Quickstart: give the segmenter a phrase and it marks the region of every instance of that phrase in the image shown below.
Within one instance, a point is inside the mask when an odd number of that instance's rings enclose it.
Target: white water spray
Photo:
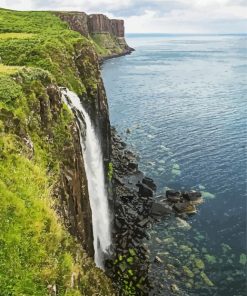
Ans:
[[[86,174],[87,176],[89,196],[92,215],[92,219],[94,242],[95,262],[98,267],[104,268],[103,258],[103,254],[107,252],[111,244],[110,221],[108,202],[108,197],[106,192],[103,159],[101,148],[98,138],[90,118],[88,114],[83,107],[78,96],[74,93],[68,90],[62,89],[63,99],[75,115],[80,133],[80,141],[82,152],[84,157]],[[83,138],[84,125],[82,118],[84,119],[86,126],[86,139]]]

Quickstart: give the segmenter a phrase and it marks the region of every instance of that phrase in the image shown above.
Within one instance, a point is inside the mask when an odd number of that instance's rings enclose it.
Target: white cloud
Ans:
[[[33,1],[29,0],[16,0],[12,1],[8,0],[0,0],[0,7],[5,8],[7,8],[17,10],[23,10],[21,9],[31,10],[33,7]]]
[[[247,32],[247,0],[124,0],[52,0],[0,0],[0,7],[21,10],[71,10],[84,11],[88,13],[103,13],[113,17],[123,17],[126,21],[126,28],[128,32],[194,32],[192,33],[200,32],[204,33],[217,32]]]

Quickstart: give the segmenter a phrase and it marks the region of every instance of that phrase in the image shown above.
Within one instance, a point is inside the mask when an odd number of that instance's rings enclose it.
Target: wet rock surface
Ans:
[[[119,285],[123,286],[126,280],[137,289],[138,295],[149,295],[150,284],[148,278],[149,258],[147,249],[143,243],[143,239],[148,239],[147,230],[155,220],[150,215],[153,202],[152,196],[156,187],[152,179],[146,177],[139,171],[136,156],[126,148],[126,144],[122,140],[117,134],[115,129],[112,129],[112,160],[114,171],[113,180],[112,178],[115,199],[114,202],[115,215],[114,226],[114,244],[115,254],[114,262],[108,262],[108,268],[110,275]]]
[[[203,200],[201,192],[195,191],[183,191],[167,190],[166,192],[166,196],[162,199],[162,203],[163,203],[172,208],[174,212],[178,215],[183,215],[181,216],[185,218],[187,214],[193,214],[197,213],[197,210],[196,205],[202,204]]]

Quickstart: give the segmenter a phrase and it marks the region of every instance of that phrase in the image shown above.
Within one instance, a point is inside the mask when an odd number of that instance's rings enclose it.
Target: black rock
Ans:
[[[180,201],[181,197],[181,192],[179,191],[171,190],[167,190],[166,192],[166,196],[168,200],[172,202],[176,202]]]
[[[119,177],[115,175],[114,178],[114,180],[118,182],[120,185],[124,185],[124,181],[123,178]]]
[[[156,191],[157,187],[153,180],[153,179],[146,177],[144,177],[142,181],[142,183],[146,185],[154,191]]]
[[[151,189],[146,185],[141,183],[137,183],[136,186],[139,187],[138,195],[144,197],[153,197],[153,190]]]
[[[146,218],[142,220],[138,223],[139,226],[144,227],[150,222],[149,218]]]
[[[166,192],[166,196],[167,198],[171,196],[181,196],[181,192],[179,191],[171,190],[167,190]]]
[[[138,169],[138,164],[134,162],[129,162],[128,165],[128,169],[133,170],[131,171],[135,170],[134,171]]]
[[[201,192],[191,191],[187,192],[182,192],[182,197],[190,201],[194,201],[200,199],[202,196]]]

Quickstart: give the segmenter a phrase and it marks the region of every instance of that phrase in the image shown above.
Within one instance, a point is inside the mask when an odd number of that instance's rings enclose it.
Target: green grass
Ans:
[[[107,56],[113,54],[120,54],[122,51],[122,49],[118,43],[116,39],[117,38],[113,36],[108,33],[99,33],[95,34],[92,34],[91,39],[92,37],[93,42],[94,42],[97,53],[101,56]]]
[[[76,32],[69,29],[66,23],[64,23],[56,16],[50,12],[21,12],[4,10],[0,9],[0,51],[1,63],[8,66],[24,66],[41,68],[50,72],[55,78],[58,84],[65,86],[81,94],[85,93],[87,85],[85,85],[80,76],[77,69],[74,57],[78,54],[75,49],[81,48],[83,54],[83,48],[92,47],[90,41]],[[91,77],[92,81],[95,78]]]
[[[47,126],[43,127],[40,115],[40,98],[47,99],[46,87],[54,83],[52,76],[47,72],[43,70],[25,68],[11,76],[6,74],[0,76],[0,230],[0,295],[8,296],[17,296],[21,295],[40,296],[49,295],[47,286],[56,284],[59,296],[100,295],[114,295],[110,281],[101,270],[96,269],[92,259],[88,258],[86,254],[72,237],[68,234],[55,210],[56,206],[53,196],[53,192],[60,173],[60,165],[67,157],[63,152],[65,146],[71,143],[70,125],[73,120],[73,116],[66,106],[62,106],[57,118],[53,119],[51,111],[48,106],[47,113]],[[32,141],[34,148],[34,155],[30,157],[30,150],[23,139],[28,137]],[[75,284],[71,287],[71,279],[73,275]]]
[[[0,75],[3,74],[13,74],[19,71],[20,69],[21,71],[21,67],[15,66],[5,66],[7,65],[0,64]]]
[[[0,225],[1,229],[0,236],[0,295],[11,296],[27,295],[34,296],[41,296],[48,295],[48,286],[56,284],[58,295],[92,295],[97,292],[101,295],[112,295],[110,284],[101,271],[95,269],[93,262],[83,254],[80,248],[64,229],[56,213],[53,209],[50,181],[45,170],[31,161],[19,154],[21,148],[13,136],[2,136],[0,142],[1,157],[0,168],[1,175],[0,184]],[[75,285],[71,288],[71,280],[72,274],[76,279],[80,278],[80,282],[75,280]],[[92,281],[96,284],[91,286]]]
[[[0,40],[11,39],[30,39],[34,37],[34,34],[28,33],[1,33],[0,36]]]
[[[54,192],[60,175],[61,165],[67,159],[64,147],[68,147],[72,142],[70,127],[74,119],[71,113],[65,105],[60,104],[55,111],[51,108],[47,91],[48,86],[62,85],[90,98],[90,94],[96,90],[100,79],[97,75],[97,65],[93,64],[91,56],[94,52],[92,48],[92,42],[68,29],[67,25],[50,12],[18,12],[0,9],[0,166],[0,295],[9,296],[41,296],[50,295],[49,286],[55,284],[58,291],[57,296],[102,295],[114,295],[109,279],[94,264],[74,238],[69,235],[55,209]],[[79,66],[74,61],[79,52],[82,55]],[[27,139],[31,141],[34,151],[26,144]],[[47,109],[41,113],[41,101]],[[70,284],[73,277],[74,285]]]

